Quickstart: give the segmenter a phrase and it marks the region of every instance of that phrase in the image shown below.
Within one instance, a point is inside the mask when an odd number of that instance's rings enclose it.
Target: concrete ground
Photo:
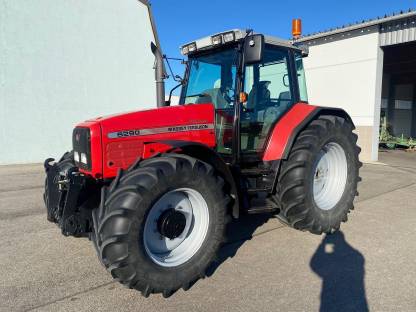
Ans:
[[[262,216],[246,218],[232,226],[229,242],[222,250],[222,263],[212,270],[210,277],[198,282],[187,293],[181,290],[168,299],[164,299],[158,294],[146,299],[135,291],[126,289],[113,280],[100,265],[89,240],[62,237],[56,226],[46,221],[42,197],[44,175],[40,165],[0,167],[0,311],[285,311],[392,311],[416,311],[416,153],[394,152],[381,152],[381,161],[388,165],[364,165],[361,172],[360,196],[356,202],[355,209],[349,216],[349,223],[343,224],[341,233],[327,237],[303,233],[284,226],[275,219]]]

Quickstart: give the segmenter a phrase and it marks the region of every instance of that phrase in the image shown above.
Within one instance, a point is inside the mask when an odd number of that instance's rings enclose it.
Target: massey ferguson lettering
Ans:
[[[208,129],[208,125],[207,124],[203,124],[201,125],[194,125],[182,126],[172,127],[168,128],[168,132],[175,132],[186,131],[199,130],[203,130]]]
[[[130,137],[157,134],[173,132],[194,131],[203,130],[214,129],[214,124],[197,124],[195,125],[175,126],[169,127],[165,127],[149,129],[133,130],[126,130],[108,133],[108,138],[112,139]]]

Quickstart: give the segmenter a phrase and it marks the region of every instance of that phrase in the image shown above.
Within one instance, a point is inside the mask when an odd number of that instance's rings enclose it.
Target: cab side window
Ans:
[[[293,97],[291,89],[291,83],[292,79],[289,68],[289,52],[285,49],[266,46],[262,63],[253,64],[245,67],[245,91],[248,95],[248,100],[243,110],[241,121],[241,148],[242,152],[254,152],[261,151],[264,147],[265,142],[271,129],[274,124],[293,104]]]

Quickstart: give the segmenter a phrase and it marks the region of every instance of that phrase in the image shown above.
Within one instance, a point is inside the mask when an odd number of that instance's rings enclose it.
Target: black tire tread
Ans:
[[[310,123],[298,136],[287,160],[283,161],[280,173],[278,178],[277,195],[282,205],[281,216],[285,218],[290,225],[297,229],[304,231],[309,231],[314,234],[331,233],[338,230],[341,222],[347,221],[347,215],[353,208],[353,200],[357,193],[357,184],[361,179],[359,176],[359,169],[362,165],[357,158],[361,149],[356,144],[358,136],[352,132],[354,128],[352,124],[347,120],[338,116],[322,115]],[[340,211],[341,215],[330,217],[320,218],[314,210],[310,208],[311,204],[308,201],[308,191],[306,188],[309,170],[313,167],[314,151],[318,142],[329,133],[341,133],[346,136],[349,142],[353,145],[352,149],[354,154],[351,160],[353,169],[352,175],[354,180],[351,185],[351,189],[347,190],[351,194],[345,195],[346,201]]]
[[[146,297],[153,293],[160,293],[165,297],[169,297],[180,288],[187,290],[199,279],[205,277],[207,266],[215,260],[220,246],[224,239],[225,223],[228,219],[226,215],[226,209],[229,199],[224,190],[224,181],[214,170],[211,165],[186,155],[171,153],[148,159],[134,165],[134,170],[119,171],[118,176],[107,189],[102,191],[102,202],[100,207],[94,215],[97,224],[95,241],[100,259],[103,264],[115,279],[127,287],[138,290]],[[189,276],[179,277],[180,273],[170,280],[163,280],[159,277],[151,276],[145,270],[134,264],[138,261],[129,246],[128,232],[115,234],[108,230],[113,222],[124,222],[124,228],[129,229],[134,222],[143,222],[146,213],[132,200],[132,196],[137,196],[141,201],[149,193],[154,192],[181,170],[189,170],[194,171],[217,184],[219,197],[218,207],[226,207],[219,214],[216,235],[210,236],[210,248],[204,249],[200,265],[194,265]],[[116,252],[121,253],[114,257]],[[112,249],[118,251],[112,253]]]

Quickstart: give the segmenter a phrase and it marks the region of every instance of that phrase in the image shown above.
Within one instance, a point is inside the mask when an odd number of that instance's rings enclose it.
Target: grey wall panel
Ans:
[[[381,88],[383,57],[379,44],[379,34],[377,25],[372,27],[345,34],[339,34],[325,38],[314,39],[310,45],[309,56],[304,59],[309,99],[311,104],[323,106],[340,107],[349,113],[358,129],[359,140],[358,144],[363,149],[360,156],[363,161],[377,161],[379,113],[381,97]]]
[[[74,125],[89,118],[126,111],[155,107],[155,90],[153,66],[154,58],[150,50],[150,42],[154,39],[147,8],[142,2],[135,0],[116,1],[112,0],[38,0],[34,1],[20,0],[0,0],[0,164],[39,162],[50,156],[57,157],[71,148],[71,138]]]

